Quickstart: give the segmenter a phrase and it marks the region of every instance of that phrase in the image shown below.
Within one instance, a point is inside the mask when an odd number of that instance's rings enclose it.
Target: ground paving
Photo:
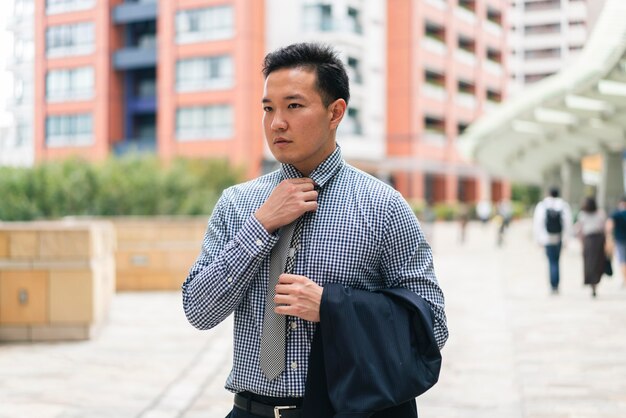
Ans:
[[[433,239],[437,273],[446,295],[451,337],[443,351],[444,363],[439,384],[418,399],[419,417],[590,418],[626,418],[626,290],[619,288],[620,277],[602,280],[598,298],[592,300],[589,289],[582,286],[582,270],[579,244],[573,241],[563,253],[561,294],[550,296],[547,275],[547,264],[541,249],[531,242],[529,222],[513,223],[502,248],[496,246],[495,225],[470,224],[465,244],[459,242],[458,226],[454,224],[436,224]],[[98,336],[90,341],[68,343],[0,344],[0,417],[154,417],[217,418],[226,416],[233,397],[222,388],[231,364],[231,318],[213,330],[201,332],[188,325],[183,315],[178,292],[139,293],[118,293],[114,298],[109,320]]]

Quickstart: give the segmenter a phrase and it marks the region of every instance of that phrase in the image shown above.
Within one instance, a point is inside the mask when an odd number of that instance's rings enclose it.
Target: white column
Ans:
[[[582,176],[582,166],[580,160],[576,161],[567,160],[561,167],[561,178],[563,186],[562,191],[562,197],[569,203],[576,212],[580,207],[585,196],[585,191]]]
[[[608,211],[615,210],[620,199],[624,194],[624,173],[622,152],[604,151],[603,156],[602,169],[600,183],[598,187],[598,205]]]

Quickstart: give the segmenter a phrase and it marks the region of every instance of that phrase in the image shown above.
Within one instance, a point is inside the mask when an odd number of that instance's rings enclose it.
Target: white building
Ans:
[[[591,31],[590,27],[594,16],[601,7],[605,0],[589,0],[594,5],[590,5],[584,0],[511,0],[510,18],[511,32],[509,37],[510,43],[510,71],[511,79],[510,92],[514,95],[521,90],[524,85],[531,84],[557,72],[572,62],[579,54],[588,38]]]
[[[12,74],[12,90],[9,95],[8,101],[0,104],[0,106],[5,107],[9,114],[9,123],[0,139],[0,165],[27,166],[32,165],[34,161],[33,134],[34,101],[34,0],[13,0],[13,13],[8,15],[7,28],[12,34],[13,42],[13,48],[8,50],[7,59],[7,68]]]
[[[351,85],[351,96],[347,116],[340,125],[339,141],[345,158],[351,159],[379,161],[385,157],[385,129],[386,97],[385,93],[386,41],[385,25],[386,1],[340,0],[335,1],[303,0],[292,1],[276,0],[266,0],[266,51],[270,51],[294,42],[318,41],[330,44],[341,54],[349,74]],[[267,150],[266,157],[271,158]]]

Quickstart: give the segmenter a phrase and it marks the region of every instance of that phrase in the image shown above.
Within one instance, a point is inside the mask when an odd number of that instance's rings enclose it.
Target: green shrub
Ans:
[[[0,220],[11,221],[41,219],[52,219],[70,215],[109,216],[134,215],[198,215],[210,213],[218,197],[223,189],[242,180],[242,171],[231,168],[226,160],[175,159],[170,165],[165,165],[153,156],[129,156],[94,164],[77,159],[43,163],[32,168],[18,168],[0,167]]]

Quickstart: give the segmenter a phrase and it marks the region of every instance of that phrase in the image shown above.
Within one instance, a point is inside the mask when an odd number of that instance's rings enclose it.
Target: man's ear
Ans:
[[[343,117],[346,111],[347,105],[344,99],[340,98],[331,103],[329,107],[330,117],[331,115],[330,124],[330,128],[333,129],[337,128]]]

